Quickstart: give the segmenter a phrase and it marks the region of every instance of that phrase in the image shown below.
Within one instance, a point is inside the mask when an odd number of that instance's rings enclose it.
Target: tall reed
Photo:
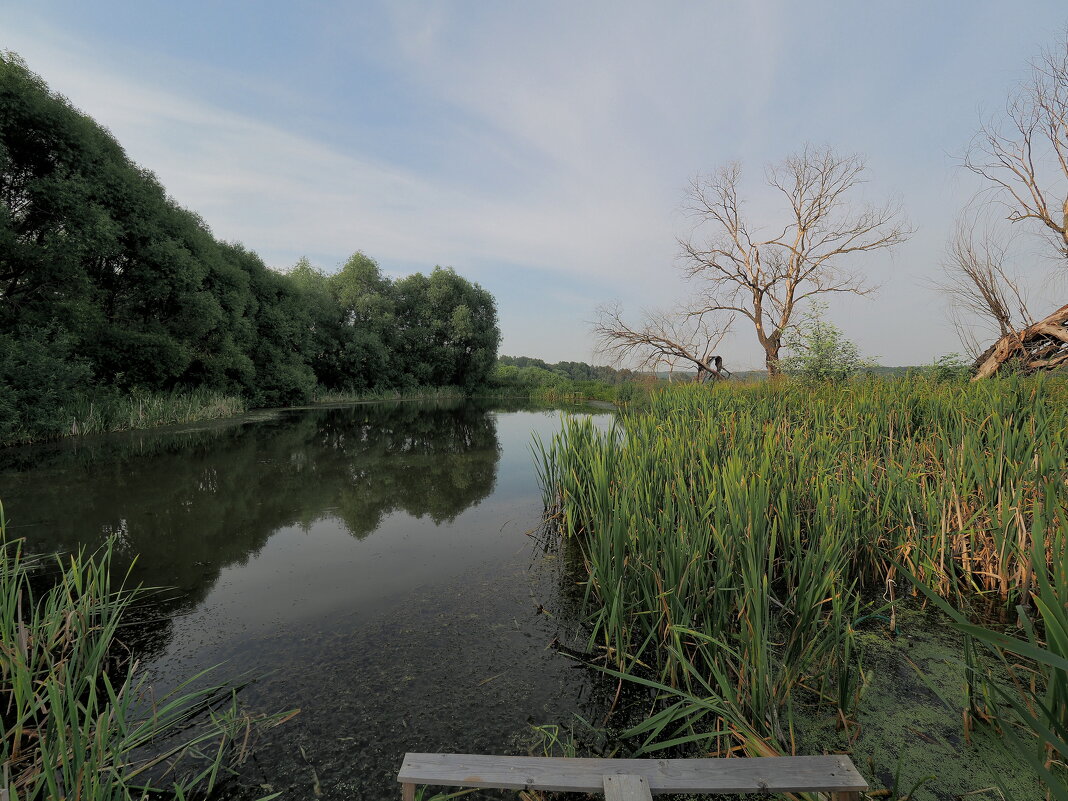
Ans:
[[[154,698],[138,666],[117,640],[118,631],[137,596],[111,577],[112,543],[97,553],[50,558],[26,556],[19,541],[7,541],[0,505],[0,778],[0,797],[15,799],[62,799],[94,801],[141,798],[149,791],[163,791],[181,798],[196,790],[209,791],[233,763],[243,759],[254,727],[278,723],[280,716],[255,721],[238,711],[234,685],[205,683],[206,672],[193,677],[162,698]]]
[[[0,446],[51,440],[66,437],[146,428],[230,417],[243,413],[247,408],[247,402],[241,397],[208,390],[196,389],[168,392],[152,392],[136,391],[126,394],[115,391],[99,391],[94,394],[72,395],[47,419],[38,419],[20,427],[0,433]]]
[[[612,431],[600,432],[587,421],[571,418],[549,446],[537,446],[542,484],[550,517],[581,552],[588,575],[586,598],[590,614],[590,643],[612,672],[658,689],[665,700],[659,711],[628,733],[642,736],[642,751],[690,742],[716,753],[774,754],[794,751],[794,703],[824,703],[846,728],[864,686],[855,628],[861,617],[881,611],[870,604],[903,582],[901,569],[934,596],[966,611],[977,599],[1041,612],[1034,638],[1058,649],[1042,603],[1063,608],[1067,583],[1056,562],[1066,529],[1065,443],[1068,439],[1068,387],[1063,380],[1037,378],[964,385],[912,379],[817,386],[788,383],[678,387],[655,394],[647,410],[621,417]]]

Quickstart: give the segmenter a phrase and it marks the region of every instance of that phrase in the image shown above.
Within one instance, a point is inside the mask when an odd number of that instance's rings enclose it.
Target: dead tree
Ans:
[[[893,203],[865,207],[851,200],[850,192],[862,182],[866,163],[859,155],[840,155],[828,148],[808,147],[766,170],[767,184],[787,201],[783,220],[752,221],[744,212],[740,194],[741,168],[732,163],[710,176],[698,176],[692,182],[685,207],[696,223],[690,238],[679,240],[686,275],[697,284],[697,313],[729,312],[750,320],[765,354],[768,373],[777,374],[783,336],[803,301],[825,293],[866,294],[872,290],[849,264],[857,254],[887,249],[904,241],[911,232]]]
[[[974,359],[978,358],[992,337],[997,338],[1008,336],[1035,322],[1028,307],[1024,280],[1010,265],[1010,254],[1015,237],[1006,235],[985,212],[987,208],[970,210],[962,214],[942,265],[943,271],[941,277],[930,282],[931,286],[943,293],[950,302],[950,318],[967,353]]]
[[[1055,369],[1068,364],[1068,304],[1041,321],[1003,336],[975,360],[973,381],[988,377],[996,373],[1006,364],[1013,364],[1020,372],[1032,372]]]
[[[1004,121],[983,124],[965,159],[964,166],[987,181],[993,204],[1005,210],[1009,224],[1021,224],[1047,239],[1061,269],[1068,267],[1068,60],[1068,36],[1058,49],[1048,51],[1032,65],[1031,78],[1008,103]],[[998,322],[1000,338],[976,359],[974,381],[994,374],[1010,364],[1024,371],[1054,369],[1068,363],[1066,321],[1068,314],[1064,306],[1036,323],[1027,312],[1014,283],[1001,271],[988,269],[993,262],[979,258],[980,269],[964,276],[970,283],[969,293],[987,319]],[[1011,321],[1011,306],[1019,302],[1025,320]]]
[[[1008,103],[1004,122],[983,124],[964,161],[967,168],[987,181],[996,201],[1006,209],[1008,220],[1013,223],[1030,222],[1045,234],[1061,257],[1068,260],[1068,198],[1056,197],[1068,176],[1068,36],[1057,51],[1048,51],[1032,64],[1031,79]]]
[[[638,326],[632,327],[624,321],[621,307],[617,304],[609,304],[599,308],[593,330],[598,340],[598,350],[617,363],[630,363],[640,370],[654,371],[665,366],[672,372],[680,364],[689,364],[697,369],[697,382],[726,379],[730,374],[723,366],[723,357],[713,354],[729,331],[732,318],[715,325],[710,314],[680,312],[672,314],[661,312],[645,312]]]

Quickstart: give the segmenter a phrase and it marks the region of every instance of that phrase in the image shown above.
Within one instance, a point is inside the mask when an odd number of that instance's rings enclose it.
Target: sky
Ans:
[[[922,364],[961,348],[936,281],[958,213],[982,187],[960,162],[982,119],[1000,113],[1040,52],[1064,41],[1068,12],[1064,2],[1027,2],[1007,14],[1004,2],[619,2],[200,2],[0,2],[0,48],[16,52],[53,88],[110,130],[135,162],[152,171],[180,204],[200,214],[218,238],[245,244],[275,269],[286,270],[303,256],[332,273],[357,249],[373,257],[391,277],[449,265],[496,296],[504,354],[603,363],[590,330],[598,305],[617,301],[635,321],[643,309],[670,309],[694,294],[680,268],[678,238],[692,234],[682,203],[689,180],[735,160],[742,165],[747,209],[756,223],[779,221],[782,210],[763,181],[764,169],[810,143],[864,156],[868,167],[856,202],[898,201],[915,233],[893,252],[862,256],[850,264],[879,289],[868,298],[835,297],[826,314],[867,355],[886,365]],[[731,369],[761,368],[763,359],[752,329],[739,325],[719,350]]]

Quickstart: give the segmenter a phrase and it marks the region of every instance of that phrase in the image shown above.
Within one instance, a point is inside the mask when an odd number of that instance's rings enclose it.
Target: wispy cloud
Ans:
[[[50,84],[112,130],[135,160],[155,171],[176,200],[200,213],[222,237],[242,240],[272,260],[284,262],[303,252],[334,254],[338,260],[358,247],[385,261],[428,264],[496,261],[604,278],[641,269],[634,254],[651,251],[646,241],[649,208],[617,196],[580,191],[578,184],[551,187],[538,194],[501,192],[499,187],[458,189],[453,182],[341,150],[269,123],[167,90],[151,78],[120,74],[86,60],[76,67],[49,45],[32,44],[26,53],[31,65],[42,71]],[[566,147],[545,162],[550,165],[563,159]],[[547,107],[543,112],[550,117],[560,110]],[[538,110],[523,103],[532,118]]]

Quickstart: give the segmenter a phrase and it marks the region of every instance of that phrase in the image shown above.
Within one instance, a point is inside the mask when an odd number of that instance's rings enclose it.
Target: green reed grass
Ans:
[[[70,433],[74,435],[110,432],[200,421],[235,416],[246,411],[247,405],[243,398],[200,389],[165,393],[138,392],[130,395],[121,395],[79,398],[72,402],[65,411],[70,422]]]
[[[276,724],[282,717],[252,719],[238,711],[235,686],[205,682],[207,672],[196,675],[163,697],[153,697],[142,672],[118,641],[119,628],[139,594],[127,591],[111,572],[112,544],[95,553],[50,558],[26,556],[19,542],[5,539],[2,505],[0,510],[0,795],[13,801],[48,798],[93,801],[141,798],[151,790],[183,798],[195,791],[209,791],[233,763],[244,759],[254,728]]]
[[[74,436],[149,428],[172,424],[179,424],[230,417],[241,414],[247,410],[247,403],[242,397],[207,390],[197,389],[168,392],[134,392],[130,394],[103,391],[95,394],[71,396],[49,420],[38,420],[28,428],[16,429],[0,439],[0,446],[30,443]]]
[[[1063,657],[1065,601],[1068,597],[1063,544],[1068,529],[1065,446],[1068,441],[1068,384],[1038,377],[963,385],[914,379],[815,386],[786,381],[757,384],[678,387],[654,394],[646,410],[621,416],[612,431],[599,431],[587,420],[569,419],[551,444],[534,446],[549,516],[580,551],[589,577],[585,589],[590,618],[590,647],[609,671],[659,690],[664,703],[628,734],[642,737],[639,752],[694,742],[707,752],[764,755],[793,752],[795,705],[822,704],[847,728],[866,684],[855,629],[861,620],[894,613],[887,600],[915,585],[966,614],[978,602],[1004,609],[1021,608],[1033,623],[1025,643]],[[1022,710],[1034,710],[1031,727],[1018,713],[1013,724],[1041,737],[1063,711],[1063,675],[1032,653],[1034,688],[1021,695]]]

